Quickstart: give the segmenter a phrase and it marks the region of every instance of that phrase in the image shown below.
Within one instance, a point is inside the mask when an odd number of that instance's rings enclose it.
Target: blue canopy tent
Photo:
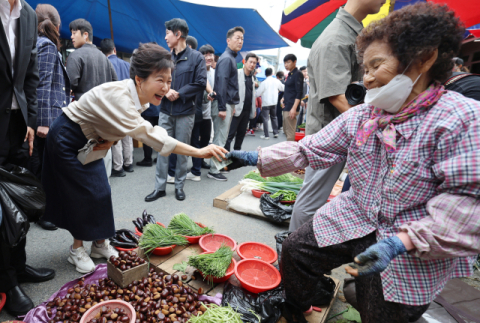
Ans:
[[[164,22],[174,18],[182,18],[186,20],[189,26],[189,34],[197,39],[200,46],[207,43],[213,46],[218,53],[223,52],[226,47],[226,34],[229,29],[235,26],[242,26],[246,32],[242,51],[246,51],[284,47],[288,45],[268,24],[255,9],[225,8],[194,4],[177,0],[113,0],[111,4],[111,10],[114,39],[117,50],[130,53],[141,43],[154,41],[166,48]],[[40,3],[47,3],[53,5],[58,11],[61,17],[62,23],[60,31],[62,38],[70,38],[69,23],[78,18],[83,18],[89,21],[93,27],[94,42],[97,46],[102,38],[111,38],[108,5],[108,0],[25,0],[34,8]]]

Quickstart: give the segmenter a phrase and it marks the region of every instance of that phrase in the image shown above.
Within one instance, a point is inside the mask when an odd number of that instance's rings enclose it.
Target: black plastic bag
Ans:
[[[278,256],[278,264],[280,264],[281,258],[282,249],[282,245],[284,241],[292,232],[288,231],[282,231],[284,232],[280,232],[275,235],[276,244],[276,248]]]
[[[9,196],[21,210],[26,217],[30,222],[34,222],[38,221],[45,211],[46,197],[40,181],[29,171],[25,168],[17,166],[11,166],[9,167],[0,167],[0,186]]]
[[[263,194],[260,199],[260,207],[264,215],[275,222],[280,223],[285,221],[291,218],[293,207],[292,205],[285,205],[280,203],[283,197],[282,193],[276,198],[270,197],[270,194]]]
[[[221,305],[224,306],[230,305],[233,309],[242,315],[242,322],[260,323],[258,316],[255,315],[256,313],[257,295],[246,290],[240,287],[235,286],[228,282],[224,286],[223,296]]]
[[[258,294],[256,306],[256,312],[260,315],[262,319],[261,323],[276,323],[282,316],[282,310],[283,306],[286,301],[283,286],[281,283],[277,288],[264,292]]]
[[[0,185],[0,198],[2,217],[1,232],[3,239],[10,247],[14,247],[20,242],[26,238],[26,235],[29,229],[30,225],[26,216],[9,195],[5,189]]]

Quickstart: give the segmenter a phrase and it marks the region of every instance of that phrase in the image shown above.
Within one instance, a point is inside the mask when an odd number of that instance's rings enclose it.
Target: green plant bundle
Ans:
[[[299,125],[296,127],[299,128],[305,129],[306,125],[306,123],[303,123]]]
[[[292,175],[292,174],[289,173],[274,177],[269,177],[267,178],[267,182],[277,182],[296,183],[303,184],[304,180],[300,178]]]
[[[243,178],[246,179],[252,179],[261,182],[266,182],[267,180],[267,179],[263,177],[258,173],[255,171],[250,171],[250,172],[246,174]]]
[[[165,247],[175,245],[187,245],[188,243],[187,239],[180,235],[174,233],[169,229],[161,226],[157,224],[147,224],[143,229],[143,234],[139,240],[139,246],[143,249],[148,253],[156,248],[161,247]]]
[[[216,233],[213,229],[207,227],[203,228],[196,224],[189,216],[184,213],[179,213],[172,218],[168,227],[171,231],[177,234],[187,236],[200,236],[204,234],[211,233]]]
[[[242,315],[234,310],[230,305],[224,306],[219,306],[215,304],[209,304],[207,308],[206,312],[201,315],[196,316],[192,316],[188,321],[190,323],[243,323],[242,318],[241,320]]]
[[[280,190],[270,196],[273,198],[275,198],[281,195],[283,195],[282,201],[292,201],[296,200],[297,195],[295,192],[286,190]]]
[[[286,182],[265,182],[265,183],[257,181],[250,179],[244,179],[239,182],[243,186],[241,191],[248,191],[246,190],[256,189],[266,191],[271,193],[275,193],[281,190],[285,190],[292,191],[298,194],[303,184],[298,183]]]
[[[209,283],[213,284],[213,277],[217,278],[221,278],[225,276],[226,272],[232,261],[233,252],[230,247],[223,244],[218,250],[213,253],[202,254],[195,256],[190,256],[188,260],[188,265],[194,267],[198,270],[202,272],[205,276],[209,276]]]

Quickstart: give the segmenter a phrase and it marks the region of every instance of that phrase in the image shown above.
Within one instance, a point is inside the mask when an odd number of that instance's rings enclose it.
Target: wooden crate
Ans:
[[[107,274],[116,284],[122,288],[124,288],[135,280],[143,279],[143,278],[148,276],[148,263],[143,264],[125,271],[121,271],[120,269],[116,267],[108,260],[107,263]]]

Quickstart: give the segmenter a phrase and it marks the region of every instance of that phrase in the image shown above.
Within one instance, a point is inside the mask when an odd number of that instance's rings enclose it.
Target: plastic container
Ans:
[[[113,309],[117,308],[124,309],[126,314],[130,319],[130,323],[135,323],[136,319],[136,314],[134,308],[128,303],[124,301],[120,300],[111,300],[107,301],[101,302],[93,306],[87,311],[85,313],[81,318],[80,323],[86,323],[93,319],[98,312],[100,311],[102,306],[106,306]]]
[[[303,132],[304,133],[300,132],[296,132],[295,135],[295,141],[299,141],[305,137],[305,133]]]
[[[170,246],[165,247],[161,247],[155,248],[152,252],[153,254],[158,256],[162,256],[170,254],[176,246],[177,245],[172,245]]]
[[[212,277],[213,283],[221,283],[227,281],[235,272],[236,265],[237,263],[235,259],[233,257],[230,265],[227,269],[226,274],[224,277],[218,278]],[[205,275],[200,271],[199,271],[205,281],[209,282],[209,275]],[[203,254],[210,254],[215,252],[203,252],[205,253],[200,253]]]
[[[296,200],[288,201],[283,201],[283,200],[279,202],[282,204],[293,204],[297,201]]]
[[[272,248],[265,244],[260,243],[256,242],[244,242],[246,243],[239,244],[237,248],[237,253],[241,259],[257,259],[262,260],[270,264],[272,264],[277,260],[278,256],[276,251]]]
[[[235,250],[237,245],[235,241],[231,238],[225,235],[219,234],[209,234],[202,236],[199,241],[199,244],[202,249],[206,252],[213,252],[217,250],[221,247],[222,244],[225,244],[230,247],[233,251]]]
[[[275,288],[281,283],[281,276],[278,270],[270,264],[258,259],[244,259],[237,263],[235,270],[235,275],[240,282],[242,287],[253,293],[258,293],[270,290]]]
[[[298,128],[299,131],[305,133],[305,128]]]
[[[130,248],[126,249],[128,248],[123,248],[116,246],[113,247],[119,251],[134,251],[138,248]]]
[[[198,243],[200,239],[203,235],[199,236],[183,236],[188,240],[189,244],[196,244]],[[194,222],[198,225],[203,228],[205,228],[205,225],[201,224],[202,223]]]
[[[265,191],[256,189],[252,189],[252,194],[254,197],[259,198],[264,194],[270,194],[270,192]]]
[[[141,233],[135,226],[135,234],[139,236],[143,235],[142,231]],[[156,222],[157,224],[163,227],[165,227],[165,225],[159,222]]]
[[[0,313],[3,308],[5,304],[6,300],[6,294],[4,293],[0,293]]]

